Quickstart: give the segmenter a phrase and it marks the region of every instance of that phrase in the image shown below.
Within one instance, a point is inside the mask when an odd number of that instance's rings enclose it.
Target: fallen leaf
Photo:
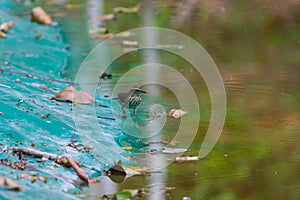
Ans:
[[[48,182],[47,181],[47,177],[43,176],[36,175],[32,174],[23,173],[21,176],[21,178],[25,178],[30,179],[32,183],[38,180],[42,181],[44,183]]]
[[[20,186],[19,186],[17,182],[12,179],[5,177],[0,177],[0,184],[1,186],[5,186],[8,190],[9,189],[17,191],[23,191],[23,188]]]
[[[53,22],[50,15],[46,13],[42,7],[36,7],[32,9],[31,16],[31,21],[36,22],[42,24],[48,25],[53,24]]]
[[[34,83],[31,83],[31,86],[43,89],[49,91],[51,91],[50,87],[49,89],[45,84]]]
[[[123,151],[124,150],[128,150],[127,151],[134,149],[133,148],[132,146],[122,146]]]
[[[69,101],[73,103],[84,104],[88,104],[92,102],[95,102],[95,100],[88,92],[82,91],[76,91],[74,87],[70,86],[69,86],[63,90],[59,92],[53,97],[52,96],[51,100],[65,101]]]
[[[150,170],[147,168],[142,168],[135,166],[125,166],[121,165],[121,162],[117,162],[116,165],[115,165],[106,171],[106,174],[115,182],[119,183],[124,181],[125,179],[135,175],[142,175]]]
[[[132,8],[118,7],[114,8],[113,11],[115,13],[134,13],[138,12],[141,6],[141,3],[140,2],[138,3],[133,7]]]
[[[168,116],[175,118],[180,118],[186,114],[187,114],[187,112],[179,109],[173,109],[169,111]]]
[[[14,22],[5,22],[1,24],[0,27],[0,31],[6,33],[10,28],[14,26]]]
[[[6,34],[11,27],[14,26],[14,22],[5,22],[1,24],[0,25],[0,37],[5,38],[6,36]]]
[[[5,38],[6,36],[6,34],[4,32],[0,31],[0,37]]]
[[[49,117],[51,115],[49,114],[44,114],[46,115],[41,115],[40,118],[44,118],[44,119]]]

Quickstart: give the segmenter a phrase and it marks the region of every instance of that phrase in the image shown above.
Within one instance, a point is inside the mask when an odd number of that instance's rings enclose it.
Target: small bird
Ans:
[[[136,107],[141,103],[142,99],[139,94],[140,93],[147,93],[146,91],[141,89],[137,87],[133,87],[129,92],[125,93],[118,93],[118,97],[116,98],[115,99],[119,100],[118,101],[122,106],[123,113],[125,113],[125,106],[128,106],[129,109],[134,109],[134,115],[136,115]]]

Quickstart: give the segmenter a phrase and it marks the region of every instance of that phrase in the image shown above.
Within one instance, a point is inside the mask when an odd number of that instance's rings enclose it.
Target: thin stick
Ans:
[[[28,148],[20,147],[14,147],[13,149],[12,147],[13,153],[13,154],[20,153],[30,156],[33,156],[37,158],[47,158],[51,160],[56,160],[61,157],[55,154],[44,152],[37,150]]]

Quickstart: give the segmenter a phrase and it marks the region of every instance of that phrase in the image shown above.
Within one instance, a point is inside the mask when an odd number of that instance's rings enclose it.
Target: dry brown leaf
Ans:
[[[14,26],[14,22],[5,22],[1,24],[0,27],[0,31],[5,32],[7,32],[10,28]]]
[[[31,16],[31,21],[32,21],[42,24],[48,25],[53,24],[53,22],[50,15],[46,13],[42,7],[36,7],[32,9]]]
[[[76,91],[74,87],[70,86],[69,86],[63,90],[59,92],[53,97],[50,99],[54,99],[60,101],[69,101],[73,103],[84,104],[88,104],[92,102],[95,102],[95,100],[88,92],[84,91]]]
[[[5,22],[1,24],[0,25],[0,37],[5,38],[6,37],[6,33],[13,25],[14,27],[14,22]]]
[[[6,34],[4,32],[0,31],[0,37],[5,38],[6,36]]]
[[[0,177],[0,185],[4,186],[9,189],[19,191],[23,191],[23,188],[20,186],[19,186],[17,182],[12,179],[5,177]]]
[[[124,166],[121,161],[117,161],[116,164],[106,171],[106,173],[113,181],[118,183],[122,182],[126,179],[132,176],[137,175],[145,175],[149,170],[149,169],[145,167],[143,168],[136,166]]]
[[[42,181],[44,183],[48,182],[47,181],[47,177],[43,176],[36,175],[32,174],[23,173],[21,176],[21,178],[26,178],[31,180],[31,182],[34,182],[38,180]]]
[[[169,111],[168,116],[175,118],[180,118],[186,114],[187,114],[187,112],[179,109],[173,109]]]
[[[45,119],[49,117],[51,114],[44,114],[46,115],[42,115],[39,117]]]

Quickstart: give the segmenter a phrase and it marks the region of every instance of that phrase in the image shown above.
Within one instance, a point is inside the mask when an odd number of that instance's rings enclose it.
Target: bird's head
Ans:
[[[135,87],[130,90],[133,92],[146,93],[148,93],[146,91],[138,87]]]

